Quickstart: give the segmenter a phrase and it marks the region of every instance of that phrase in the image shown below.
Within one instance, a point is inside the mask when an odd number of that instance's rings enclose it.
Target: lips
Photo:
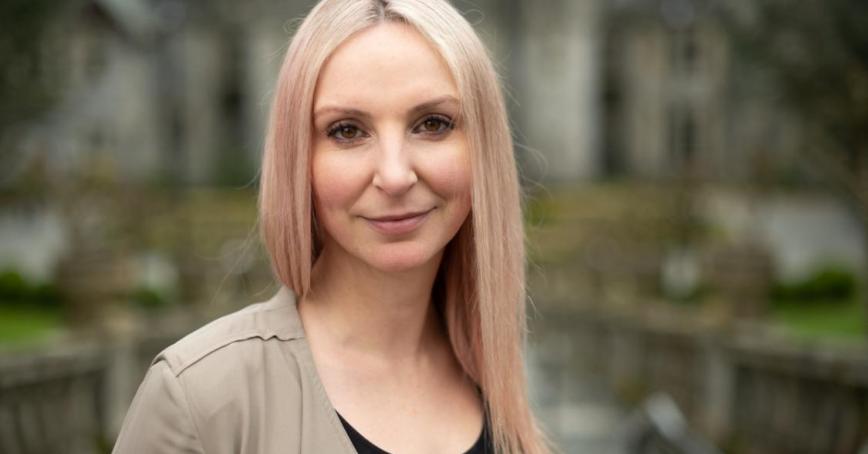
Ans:
[[[380,216],[375,218],[364,218],[374,229],[383,234],[388,235],[400,235],[410,233],[419,227],[427,218],[432,209],[426,211],[402,213],[400,214]]]

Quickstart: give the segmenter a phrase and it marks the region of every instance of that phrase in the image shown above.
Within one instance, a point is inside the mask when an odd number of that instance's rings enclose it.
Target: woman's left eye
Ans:
[[[454,124],[451,119],[442,115],[433,115],[426,117],[414,127],[413,132],[431,135],[439,135],[445,133],[445,132],[454,128]]]

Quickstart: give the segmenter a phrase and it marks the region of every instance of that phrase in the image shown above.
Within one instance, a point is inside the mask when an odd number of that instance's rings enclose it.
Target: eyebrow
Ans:
[[[325,105],[315,110],[314,115],[315,119],[327,113],[338,113],[351,116],[355,116],[363,118],[368,118],[372,117],[369,113],[362,110],[331,105]],[[415,106],[407,112],[412,115],[445,104],[460,104],[456,97],[449,95],[444,95],[422,103]]]

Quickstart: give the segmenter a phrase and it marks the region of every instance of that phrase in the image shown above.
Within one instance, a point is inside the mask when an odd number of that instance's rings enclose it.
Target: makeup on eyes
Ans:
[[[345,140],[349,141],[354,140],[360,135],[365,135],[364,131],[356,125],[350,122],[342,121],[328,128],[326,135],[337,140]],[[351,137],[338,137],[338,135],[347,132],[353,132],[356,134]]]
[[[411,126],[410,131],[415,134],[421,134],[433,139],[442,137],[455,128],[455,122],[447,115],[438,113],[426,114],[417,122]],[[338,142],[345,143],[350,143],[371,135],[353,120],[339,120],[328,127],[325,132],[326,136]],[[435,129],[431,129],[432,125]]]
[[[424,117],[413,129],[415,131],[421,127],[423,128],[425,133],[441,133],[445,131],[454,129],[454,121],[447,116],[439,114],[431,114]],[[429,121],[439,126],[436,130],[432,131],[427,129],[427,126],[430,126]]]

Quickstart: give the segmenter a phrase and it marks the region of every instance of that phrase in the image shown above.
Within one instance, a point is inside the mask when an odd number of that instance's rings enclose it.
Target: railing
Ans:
[[[742,330],[709,326],[676,318],[645,316],[599,308],[550,311],[537,316],[535,329],[542,342],[569,343],[570,361],[603,376],[610,387],[623,397],[638,403],[646,396],[659,392],[671,396],[693,427],[729,453],[855,454],[868,439],[868,352],[862,348],[846,348],[792,343],[775,337],[757,335],[755,329]]]
[[[104,431],[105,385],[107,366],[105,357],[100,350],[92,347],[85,347],[61,352],[23,357],[5,358],[0,364],[0,453],[88,453],[99,452]]]
[[[835,348],[793,346],[783,341],[682,322],[595,310],[545,312],[534,318],[534,334],[542,349],[565,351],[560,359],[571,364],[566,370],[582,367],[605,377],[610,387],[638,403],[659,391],[672,397],[673,404],[684,411],[685,428],[711,439],[726,452],[749,453],[862,454],[868,435],[868,355],[864,350],[848,351]],[[0,454],[107,452],[148,363],[159,351],[198,324],[191,320],[170,330],[123,337],[98,344],[87,344],[23,356],[0,355]],[[667,405],[646,405],[646,426],[660,452],[668,434],[659,418],[654,421],[651,408],[664,415]]]
[[[59,349],[54,346],[50,351],[0,355],[0,454],[88,454],[109,452],[128,405],[151,359],[163,348],[181,336],[156,333],[115,342],[87,343]]]

